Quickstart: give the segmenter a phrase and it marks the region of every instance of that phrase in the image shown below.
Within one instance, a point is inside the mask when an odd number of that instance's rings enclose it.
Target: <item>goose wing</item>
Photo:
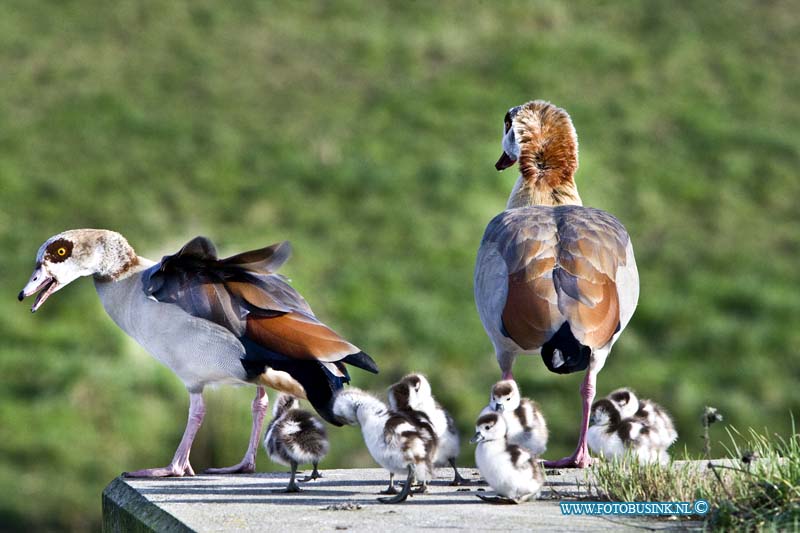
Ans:
[[[576,206],[543,207],[537,206],[507,210],[495,217],[487,227],[479,254],[478,269],[482,268],[481,257],[487,265],[494,261],[494,271],[501,270],[496,266],[501,259],[507,285],[500,291],[506,298],[495,306],[502,323],[503,333],[524,350],[537,350],[556,335],[566,322],[577,341],[584,346],[596,348],[606,345],[629,320],[638,299],[638,277],[628,234],[618,220],[604,211]],[[476,299],[491,300],[491,296],[476,283]],[[476,272],[476,281],[480,280],[480,272]]]
[[[321,415],[330,420],[333,416],[320,409],[327,409],[334,392],[350,379],[343,363],[348,363],[374,373],[378,371],[377,365],[369,356],[317,319],[304,298],[290,286],[286,279],[275,272],[290,256],[291,248],[287,241],[222,259],[218,258],[213,244],[207,238],[197,237],[185,245],[178,253],[166,257],[143,275],[143,290],[147,296],[160,302],[177,305],[191,315],[211,321],[228,329],[241,341],[247,352],[241,362],[252,379],[272,369],[286,373],[302,386],[301,395],[309,399]],[[279,389],[285,380],[273,379],[271,383]],[[294,385],[284,392],[299,393]]]

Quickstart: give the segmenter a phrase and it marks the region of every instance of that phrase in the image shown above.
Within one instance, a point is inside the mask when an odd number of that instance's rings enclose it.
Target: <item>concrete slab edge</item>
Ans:
[[[104,533],[120,533],[169,532],[180,533],[195,532],[173,516],[152,503],[118,477],[111,482],[102,493],[102,504],[103,524],[102,529]]]

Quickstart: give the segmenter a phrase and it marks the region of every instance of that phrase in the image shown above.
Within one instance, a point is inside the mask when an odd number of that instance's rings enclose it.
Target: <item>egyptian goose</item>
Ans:
[[[528,398],[521,397],[519,389],[515,381],[511,380],[504,380],[496,383],[492,388],[489,407],[485,408],[482,414],[493,411],[498,412],[503,417],[507,430],[506,436],[509,443],[518,445],[535,455],[539,456],[545,452],[549,435],[545,419],[538,404]]]
[[[495,166],[500,171],[519,161],[521,172],[509,198],[507,208],[487,225],[477,256],[475,275],[475,298],[482,323],[493,344],[503,379],[513,379],[512,366],[518,354],[540,354],[549,371],[563,374],[587,370],[581,389],[583,412],[577,449],[570,457],[545,464],[550,467],[587,467],[590,463],[586,440],[590,409],[595,396],[596,378],[615,342],[630,320],[638,300],[639,282],[631,241],[623,225],[611,215],[601,210],[583,207],[574,180],[574,174],[578,166],[578,149],[576,132],[567,112],[545,101],[537,100],[508,110],[504,120],[503,153]]]
[[[454,472],[454,478],[450,485],[455,486],[469,484],[469,481],[461,476],[456,465],[456,461],[460,452],[460,441],[459,434],[452,416],[434,398],[429,381],[423,374],[409,374],[389,388],[388,398],[390,407],[394,410],[403,412],[416,411],[424,413],[431,422],[438,440],[437,452],[434,462],[434,466],[439,467],[450,465]]]
[[[526,501],[536,496],[544,483],[544,475],[536,457],[520,446],[508,443],[506,437],[507,430],[504,419],[499,413],[492,412],[480,416],[476,424],[476,433],[471,442],[478,444],[475,453],[476,464],[481,474],[489,485],[500,496],[495,498],[478,495],[479,498],[492,503],[518,503]]]
[[[207,470],[211,473],[254,472],[257,447],[268,402],[264,385],[308,400],[328,422],[339,424],[331,412],[333,394],[350,380],[344,362],[377,374],[377,367],[370,357],[319,321],[303,298],[275,271],[290,257],[288,241],[219,260],[212,242],[200,236],[187,243],[179,252],[156,263],[137,255],[123,236],[109,230],[81,229],[66,231],[48,239],[38,250],[34,272],[18,299],[40,292],[31,308],[34,312],[54,293],[80,276],[92,276],[103,306],[115,323],[184,382],[190,396],[189,415],[185,432],[171,463],[166,467],[140,470],[126,474],[133,477],[154,477],[195,475],[189,460],[191,446],[205,414],[202,392],[206,385],[248,383],[258,387],[252,406],[253,424],[247,451],[241,463],[227,468]]]
[[[386,404],[368,393],[352,387],[337,394],[333,406],[333,413],[347,424],[360,426],[368,450],[375,461],[390,473],[389,486],[383,494],[395,494],[392,498],[377,498],[382,503],[400,503],[405,501],[411,492],[411,487],[416,479],[423,483],[431,479],[433,472],[432,461],[436,454],[437,440],[433,426],[421,417],[390,410]],[[401,491],[397,494],[394,488],[394,475],[407,474],[407,479]]]
[[[645,419],[634,417],[622,418],[620,410],[615,403],[606,397],[594,403],[591,410],[590,425],[587,434],[587,442],[590,449],[597,454],[608,459],[621,460],[628,453],[632,454],[641,464],[653,463],[666,464],[669,460],[669,456]]]
[[[650,429],[651,437],[656,444],[666,451],[677,439],[678,435],[671,417],[663,407],[651,400],[638,398],[635,392],[628,388],[620,388],[610,393],[607,398],[615,404],[619,410],[622,418],[633,418],[644,420]]]
[[[264,447],[271,460],[275,462],[291,468],[291,478],[284,492],[301,492],[295,480],[298,464],[313,464],[312,474],[302,481],[314,480],[322,476],[317,469],[319,463],[329,450],[329,444],[325,428],[322,422],[307,411],[300,408],[299,401],[293,396],[283,393],[277,397],[273,410],[273,418],[267,428],[264,440]]]

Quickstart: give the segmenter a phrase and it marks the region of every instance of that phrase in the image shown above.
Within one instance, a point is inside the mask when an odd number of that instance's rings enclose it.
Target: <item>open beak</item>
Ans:
[[[34,271],[28,283],[17,296],[19,301],[38,292],[39,293],[31,308],[31,312],[35,312],[45,301],[49,296],[58,290],[61,286],[56,279],[48,274],[41,265],[34,270]]]
[[[504,151],[498,160],[495,165],[496,170],[501,171],[513,165],[517,160],[511,157]]]
[[[483,436],[480,432],[476,432],[475,434],[470,440],[471,443],[479,443],[485,440]]]

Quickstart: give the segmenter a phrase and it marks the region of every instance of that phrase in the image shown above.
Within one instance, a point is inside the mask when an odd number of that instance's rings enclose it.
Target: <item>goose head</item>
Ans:
[[[506,424],[502,416],[497,413],[488,413],[479,417],[476,423],[476,433],[470,442],[477,443],[501,439],[505,438],[507,429]]]
[[[519,162],[521,175],[509,202],[509,207],[519,207],[525,205],[581,204],[574,181],[574,175],[578,167],[578,146],[577,135],[570,117],[566,111],[546,101],[535,100],[512,108],[505,114],[502,144],[503,151],[495,166],[499,172]]]
[[[492,388],[490,399],[490,407],[496,412],[512,411],[518,408],[520,404],[521,398],[518,386],[514,380],[504,380],[496,383]]]
[[[20,301],[29,296],[39,293],[31,309],[34,313],[53,294],[79,277],[92,276],[102,280],[120,279],[138,260],[136,254],[122,235],[108,230],[78,229],[63,232],[51,237],[40,246],[36,258],[36,265],[28,283],[17,296]]]

